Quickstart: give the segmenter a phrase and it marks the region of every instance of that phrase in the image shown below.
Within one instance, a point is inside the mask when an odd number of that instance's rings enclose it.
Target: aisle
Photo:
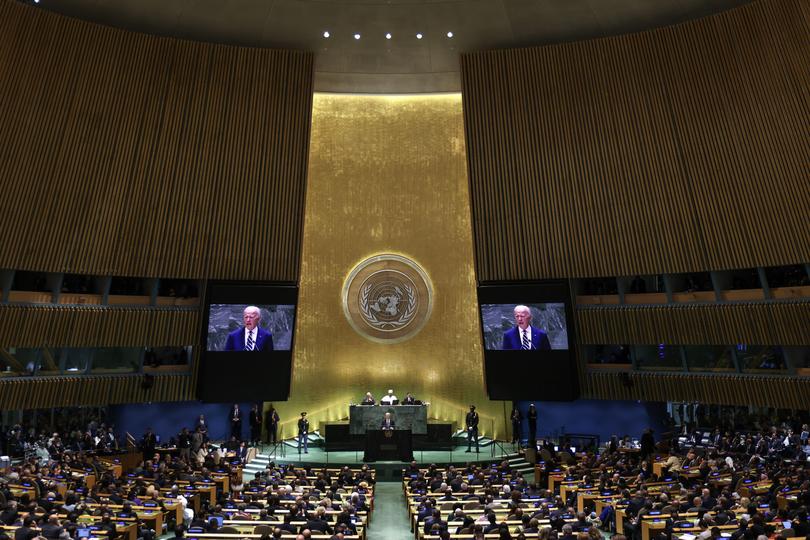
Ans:
[[[413,536],[410,531],[410,526],[405,505],[401,482],[377,482],[374,488],[374,511],[371,525],[367,536],[368,540],[412,540]]]

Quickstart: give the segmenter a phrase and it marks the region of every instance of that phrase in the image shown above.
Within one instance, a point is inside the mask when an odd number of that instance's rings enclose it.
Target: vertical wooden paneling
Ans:
[[[810,302],[745,303],[653,306],[635,306],[578,308],[576,312],[578,339],[581,344],[656,344],[663,343],[675,345],[729,345],[737,343],[796,346],[810,345]]]
[[[810,406],[810,378],[794,378],[739,375],[662,374],[642,373],[627,374],[625,380],[619,373],[589,373],[586,385],[582,387],[582,398],[658,401],[697,401],[708,404],[745,405],[764,406],[800,410],[807,410]]]
[[[104,347],[187,346],[196,344],[199,338],[200,314],[198,308],[124,308],[100,307],[4,305],[0,304],[0,347],[36,348],[41,347]]]
[[[112,404],[148,401],[179,401],[193,399],[194,395],[191,376],[184,374],[155,376],[153,388],[147,389],[142,388],[142,376],[100,376],[78,377],[54,377],[30,379],[17,379],[0,381],[0,409],[11,410],[74,406],[102,406]]]
[[[810,257],[810,186],[808,182],[810,99],[808,10],[803,0],[762,0],[713,16],[662,29],[618,37],[526,49],[481,52],[462,55],[462,82],[478,278],[484,281],[649,274],[805,263]]]
[[[11,0],[0,0],[0,227],[0,267],[44,271],[164,277],[297,280],[298,275],[312,95],[313,56],[306,52],[240,48],[136,34],[67,18]]]

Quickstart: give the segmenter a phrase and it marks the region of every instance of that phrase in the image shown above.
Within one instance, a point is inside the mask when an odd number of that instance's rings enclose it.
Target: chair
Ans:
[[[217,533],[220,534],[239,534],[239,532],[236,528],[228,526],[218,529]]]
[[[254,534],[263,535],[267,534],[268,535],[272,535],[273,531],[272,527],[268,525],[262,524],[263,525],[258,525],[254,528],[253,533]]]

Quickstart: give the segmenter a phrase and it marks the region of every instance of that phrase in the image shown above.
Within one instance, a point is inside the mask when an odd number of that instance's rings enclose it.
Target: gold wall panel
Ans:
[[[476,403],[481,416],[481,431],[487,435],[505,436],[505,403],[489,401],[485,396],[481,339],[477,310],[461,95],[401,96],[315,95],[314,99],[298,315],[291,396],[287,403],[276,403],[282,417],[284,436],[292,436],[299,411],[308,411],[314,428],[323,429],[323,423],[347,418],[349,402],[359,402],[366,390],[378,397],[390,387],[401,397],[410,390],[419,399],[430,401],[429,418],[462,424],[469,403]],[[341,303],[342,286],[348,274],[360,261],[380,253],[395,253],[412,259],[426,271],[434,286],[433,314],[419,333],[405,342],[383,345],[365,338],[354,331],[345,317]]]

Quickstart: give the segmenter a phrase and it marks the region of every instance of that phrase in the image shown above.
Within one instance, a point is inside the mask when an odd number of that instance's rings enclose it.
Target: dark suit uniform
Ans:
[[[470,452],[473,440],[474,438],[477,453],[479,452],[478,441],[478,430],[479,416],[476,411],[469,411],[466,416],[466,423],[468,438],[468,447],[467,452]]]
[[[528,429],[528,445],[531,447],[536,447],[537,413],[536,409],[529,408],[527,413]]]
[[[262,419],[262,414],[260,410],[251,410],[249,416],[249,420],[251,431],[251,442],[255,444],[259,442],[261,433]]]
[[[386,430],[391,430],[395,429],[395,422],[393,418],[388,419],[384,417],[381,422],[381,429]]]
[[[237,408],[231,410],[231,435],[236,437],[237,441],[241,439],[241,434],[242,420],[241,411]]]
[[[546,333],[536,327],[530,326],[531,343],[530,350],[551,350],[550,342]],[[522,350],[521,332],[517,326],[505,332],[503,337],[502,350]]]
[[[245,328],[242,327],[228,334],[225,345],[224,351],[245,351]],[[273,345],[272,334],[268,331],[260,327],[257,327],[256,344],[255,342],[253,351],[273,351]]]
[[[512,443],[520,443],[521,439],[521,434],[522,414],[518,408],[514,408],[511,417],[513,434],[512,439]]]
[[[304,528],[308,529],[311,531],[316,531],[327,534],[332,534],[333,530],[327,522],[320,519],[314,518],[306,521]]]
[[[16,529],[14,533],[14,540],[28,540],[29,533],[33,530],[28,527],[23,526]]]
[[[277,438],[278,424],[280,420],[278,413],[275,409],[271,409],[266,416],[265,419],[267,430],[268,443],[273,444],[277,442]]]

